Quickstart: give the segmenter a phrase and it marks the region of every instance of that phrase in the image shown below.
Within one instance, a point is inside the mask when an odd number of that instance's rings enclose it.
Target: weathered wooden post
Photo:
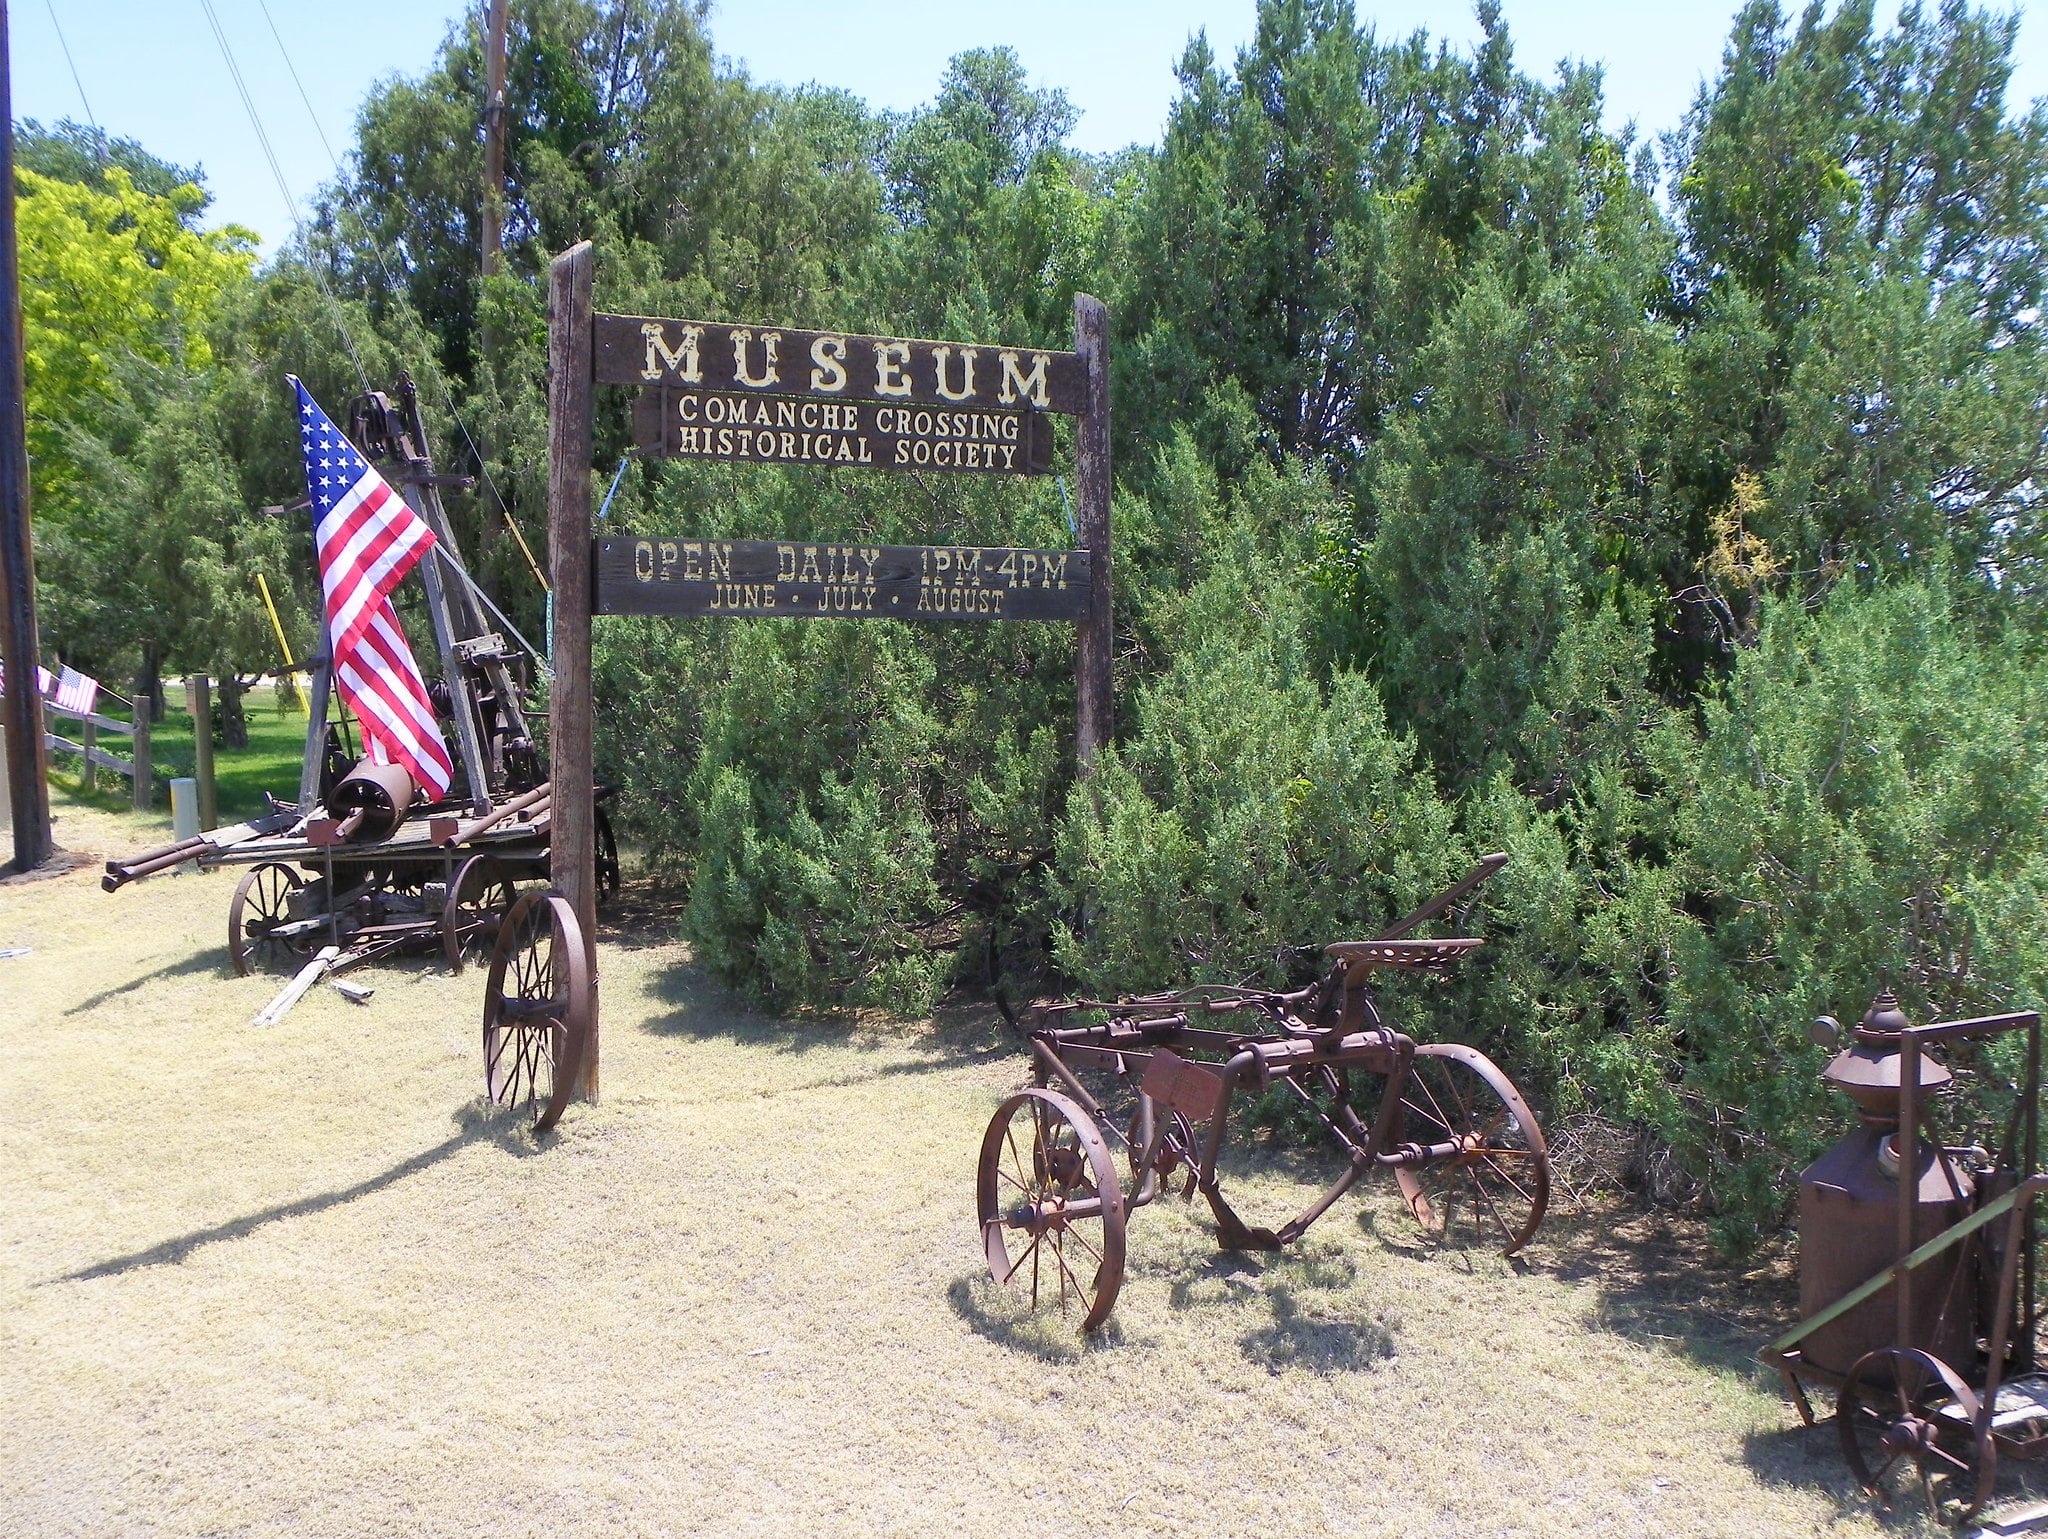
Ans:
[[[132,805],[135,811],[147,812],[153,808],[153,771],[151,753],[151,733],[150,704],[147,697],[138,697],[133,707],[132,720]]]
[[[596,857],[591,685],[591,492],[594,252],[590,242],[582,242],[555,258],[550,270],[549,347],[549,519],[553,611],[551,640],[554,675],[550,698],[550,774],[560,793],[553,801],[550,868],[553,882],[575,911],[589,956],[590,976],[596,981]],[[599,1100],[601,991],[593,989],[592,1017],[580,1073],[582,1097],[593,1102]]]
[[[29,496],[29,470],[25,438],[25,380],[19,300],[12,113],[6,0],[0,0],[0,660],[7,664],[10,686],[0,707],[6,716],[7,790],[10,799],[15,869],[29,871],[49,858],[54,849],[48,792],[44,716],[35,678],[40,656],[36,618]]]
[[[193,720],[195,755],[195,777],[198,783],[200,831],[209,831],[218,826],[212,742],[211,681],[207,674],[195,674],[189,679],[190,704]]]
[[[1076,468],[1079,498],[1076,531],[1080,548],[1089,553],[1092,582],[1086,615],[1077,628],[1076,677],[1076,760],[1082,775],[1090,771],[1097,750],[1113,736],[1112,657],[1110,389],[1106,306],[1093,296],[1075,294],[1075,350],[1086,370],[1086,399],[1076,424]]]
[[[80,720],[83,765],[81,781],[82,789],[87,795],[97,791],[97,767],[94,761],[94,755],[97,749],[97,727],[92,714],[88,711]]]

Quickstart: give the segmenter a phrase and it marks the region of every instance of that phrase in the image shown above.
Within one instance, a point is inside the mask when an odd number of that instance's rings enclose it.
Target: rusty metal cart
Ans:
[[[1975,1514],[1993,1494],[1999,1458],[2030,1459],[2048,1451],[2048,1375],[2039,1371],[2035,1199],[2047,1185],[2039,1150],[2040,1017],[2032,1010],[1914,1027],[1887,990],[1848,1037],[1826,1016],[1815,1023],[1815,1040],[1841,1048],[1822,1076],[1857,1102],[1860,1125],[1802,1173],[1799,1200],[1802,1321],[1759,1354],[1783,1376],[1788,1394],[1808,1426],[1816,1420],[1807,1389],[1833,1392],[1842,1451],[1857,1479],[1886,1505],[1912,1494],[1935,1515],[1961,1521]],[[1944,1142],[1933,1113],[1948,1102],[1963,1121],[1958,1070],[1974,1079],[1977,1113],[1991,1112],[1996,1146]],[[2013,1036],[2024,1039],[2017,1078],[1999,1069],[1990,1045]]]
[[[382,462],[436,540],[417,568],[443,673],[428,689],[436,714],[450,725],[460,772],[455,794],[424,806],[406,769],[365,759],[350,768],[345,722],[331,719],[333,668],[325,645],[314,660],[306,744],[296,800],[271,799],[270,815],[107,864],[106,891],[185,865],[246,867],[228,906],[228,955],[238,974],[270,969],[298,972],[311,956],[333,947],[323,969],[332,973],[405,950],[439,949],[458,971],[467,957],[491,956],[484,1022],[485,1082],[492,1100],[526,1105],[542,1127],[552,1124],[572,1090],[591,1015],[591,981],[579,930],[563,904],[542,895],[519,899],[519,884],[549,879],[552,790],[520,670],[532,649],[511,646],[487,624],[485,608],[512,628],[462,568],[439,489],[465,480],[437,474],[427,450],[423,417],[412,381],[402,376],[396,400],[373,392],[353,403],[350,436],[368,460]],[[602,805],[594,809],[600,892],[615,892],[620,878],[616,841]]]
[[[1373,940],[1329,945],[1330,970],[1317,982],[1294,993],[1213,986],[1114,1001],[1076,1001],[1047,1008],[1030,1034],[1034,1084],[1000,1104],[982,1142],[977,1175],[977,1211],[991,1275],[1028,1293],[1033,1304],[1080,1310],[1082,1330],[1107,1320],[1124,1279],[1127,1217],[1178,1179],[1185,1199],[1199,1190],[1215,1214],[1218,1242],[1225,1249],[1276,1249],[1295,1240],[1370,1170],[1391,1169],[1410,1211],[1427,1232],[1443,1240],[1479,1241],[1512,1256],[1530,1242],[1546,1212],[1551,1172],[1540,1126],[1518,1089],[1482,1052],[1460,1044],[1421,1043],[1382,1022],[1370,982],[1376,970],[1443,971],[1483,943],[1475,938],[1411,939],[1410,933],[1463,899],[1507,861],[1492,854],[1461,881]],[[1283,1085],[1306,1103],[1347,1157],[1345,1168],[1321,1195],[1277,1230],[1247,1225],[1221,1194],[1217,1168],[1234,1097]],[[1135,1094],[1135,1109],[1121,1126],[1083,1081],[1081,1070],[1098,1071]],[[1382,1080],[1374,1106],[1355,1099],[1363,1075]],[[1107,1016],[1100,1024],[1059,1025],[1084,1010]]]

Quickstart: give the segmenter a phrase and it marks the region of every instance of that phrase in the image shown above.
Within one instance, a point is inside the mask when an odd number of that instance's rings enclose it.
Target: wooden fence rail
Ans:
[[[104,769],[131,781],[133,806],[138,810],[149,811],[153,800],[153,781],[150,747],[150,724],[146,707],[138,712],[133,724],[94,713],[67,709],[46,697],[43,706],[47,718],[63,718],[78,722],[79,741],[74,741],[46,728],[44,741],[48,752],[74,754],[83,760],[83,788],[89,792],[97,789],[97,770]],[[97,746],[100,733],[132,738],[131,758],[125,760]]]

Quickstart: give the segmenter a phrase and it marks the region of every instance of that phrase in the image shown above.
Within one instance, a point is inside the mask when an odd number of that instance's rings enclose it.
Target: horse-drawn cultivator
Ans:
[[[1382,1021],[1371,983],[1375,973],[1444,971],[1482,943],[1475,938],[1411,939],[1410,933],[1458,902],[1506,862],[1494,854],[1456,885],[1373,940],[1332,944],[1329,970],[1315,983],[1293,992],[1224,987],[1050,1006],[1030,1033],[1034,1083],[1000,1104],[982,1141],[976,1185],[980,1226],[991,1275],[1028,1293],[1034,1308],[1054,1302],[1089,1331],[1108,1319],[1124,1278],[1128,1216],[1177,1182],[1185,1199],[1200,1191],[1215,1215],[1218,1244],[1227,1249],[1275,1249],[1295,1241],[1369,1171],[1390,1170],[1415,1221],[1441,1241],[1478,1242],[1512,1256],[1533,1238],[1547,1206],[1551,1172],[1541,1130],[1519,1091],[1486,1056],[1470,1046],[1419,1042]],[[1320,1195],[1278,1229],[1248,1225],[1222,1196],[1218,1168],[1234,1101],[1282,1086],[1307,1106],[1346,1157],[1343,1169]],[[1083,1076],[1108,1084],[1132,1104],[1127,1117],[1114,1115]],[[1101,1014],[1097,1023],[1062,1025],[1083,1011]]]

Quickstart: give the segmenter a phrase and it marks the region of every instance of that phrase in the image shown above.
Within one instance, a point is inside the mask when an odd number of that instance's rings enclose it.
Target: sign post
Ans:
[[[554,259],[549,275],[549,514],[552,610],[551,650],[554,674],[550,694],[550,775],[554,788],[550,866],[553,882],[573,908],[587,949],[592,990],[592,1014],[580,1074],[582,1098],[595,1102],[600,1096],[600,993],[596,985],[596,860],[590,642],[591,585],[592,303],[594,277],[593,246],[584,241]]]
[[[0,659],[12,684],[0,698],[6,726],[0,744],[8,756],[4,787],[9,797],[14,869],[27,872],[46,861],[54,851],[49,798],[42,699],[35,685],[40,655],[36,617],[28,460],[25,439],[25,377],[18,286],[17,233],[6,0],[0,0]]]
[[[1078,628],[1076,668],[1076,754],[1079,773],[1088,774],[1098,749],[1112,737],[1111,477],[1110,402],[1106,305],[1089,295],[1075,295],[1075,350],[1085,365],[1086,394],[1079,415],[1076,450],[1078,495],[1077,536],[1090,561],[1093,577],[1088,612]]]
[[[586,241],[555,258],[550,275],[549,491],[554,679],[551,697],[552,876],[582,925],[595,980],[595,877],[590,630],[592,614],[946,621],[1037,620],[1076,625],[1077,771],[1086,776],[1112,731],[1111,484],[1107,310],[1095,297],[1076,295],[1074,351],[918,340],[767,326],[593,313],[593,250]],[[1055,415],[1076,418],[1077,550],[594,535],[591,514],[592,395],[595,384],[635,386],[632,437],[642,455],[789,466],[1026,475],[1053,473]],[[600,1040],[594,1017],[580,1074],[583,1097],[597,1099]]]

